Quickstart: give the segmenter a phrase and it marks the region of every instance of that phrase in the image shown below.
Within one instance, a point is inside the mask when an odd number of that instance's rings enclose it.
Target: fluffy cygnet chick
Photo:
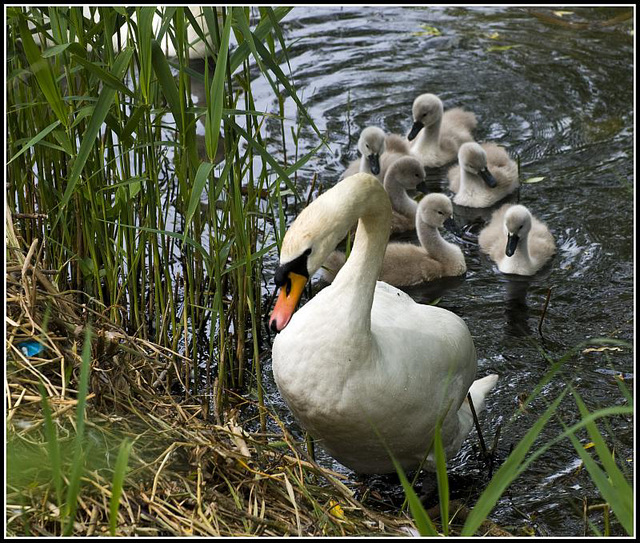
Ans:
[[[418,160],[410,156],[403,156],[395,161],[387,171],[384,180],[384,186],[390,198],[393,210],[391,226],[391,233],[401,233],[415,228],[415,220],[418,203],[407,195],[407,190],[414,190],[420,187],[423,191],[427,190],[421,185],[426,179],[424,169]]]
[[[500,271],[505,274],[534,275],[544,264],[550,260],[556,250],[554,238],[546,225],[531,214],[524,205],[505,204],[493,213],[490,223],[481,231],[478,240],[480,249],[496,262]]]
[[[410,152],[420,160],[425,167],[440,167],[454,160],[462,143],[474,140],[470,132],[477,126],[476,114],[458,108],[454,108],[444,112],[442,101],[436,96],[432,94],[422,94],[414,100],[412,111],[414,123],[407,140],[414,140]]]
[[[450,199],[442,193],[433,193],[425,196],[419,204],[416,216],[416,228],[421,246],[410,243],[389,243],[387,246],[379,279],[394,286],[409,286],[438,279],[442,277],[463,275],[466,271],[466,263],[460,247],[443,239],[439,231],[443,226],[446,220],[452,217],[453,208]],[[334,250],[323,266],[323,278],[331,282],[345,261],[345,254]]]
[[[519,188],[517,164],[509,156],[505,149],[493,143],[485,143],[481,145],[475,142],[466,142],[461,145],[458,154],[459,165],[452,166],[448,173],[450,191],[456,193],[452,201],[457,205],[476,208],[489,207],[498,202]]]
[[[376,176],[380,179],[384,179],[379,177],[380,171],[380,156],[385,152],[385,144],[386,134],[381,128],[370,126],[363,129],[359,137],[357,147],[361,157],[351,162],[349,166],[342,175],[341,178],[345,178],[357,173],[368,173]]]

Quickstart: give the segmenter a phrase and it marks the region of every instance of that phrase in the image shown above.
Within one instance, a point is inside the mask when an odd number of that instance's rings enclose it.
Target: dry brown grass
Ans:
[[[44,383],[63,455],[74,434],[76,395],[81,347],[88,322],[94,331],[87,413],[87,440],[92,444],[83,475],[73,536],[108,534],[112,474],[118,447],[125,437],[134,442],[117,516],[117,535],[189,535],[210,536],[233,535],[401,535],[412,522],[404,516],[392,516],[371,511],[356,500],[340,475],[318,466],[291,437],[273,413],[266,413],[281,429],[281,433],[249,433],[243,429],[238,414],[246,399],[238,398],[223,416],[204,418],[201,402],[175,396],[176,385],[184,359],[179,353],[129,335],[105,319],[96,304],[78,292],[59,292],[39,265],[39,246],[21,247],[7,211],[7,332],[6,343],[7,363],[5,389],[8,448],[19,452],[9,457],[6,519],[7,535],[60,535],[62,524],[47,459],[45,431],[38,382]],[[16,345],[27,339],[37,339],[46,347],[41,354],[26,358]]]

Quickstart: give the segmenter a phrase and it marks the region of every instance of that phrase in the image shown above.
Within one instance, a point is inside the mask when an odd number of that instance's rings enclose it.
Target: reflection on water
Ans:
[[[531,334],[531,329],[529,325],[529,309],[527,305],[527,294],[531,280],[529,277],[516,278],[511,276],[504,282],[505,290],[505,305],[506,331],[507,335],[518,336],[527,336]]]
[[[629,8],[568,8],[563,20],[584,26],[550,24],[521,8],[480,8],[448,7],[403,8],[379,7],[296,7],[284,21],[285,40],[291,45],[289,59],[294,81],[317,127],[328,136],[329,144],[304,166],[299,177],[303,185],[317,175],[317,188],[332,187],[356,153],[357,134],[367,125],[376,125],[388,132],[406,134],[412,125],[411,106],[415,96],[429,91],[440,96],[446,108],[465,107],[478,116],[477,141],[495,141],[521,162],[520,180],[544,176],[543,182],[521,185],[519,200],[551,228],[559,250],[549,266],[530,279],[502,275],[477,246],[477,231],[491,211],[456,207],[457,241],[462,245],[468,269],[464,277],[450,278],[405,290],[419,303],[436,303],[464,318],[474,338],[479,358],[478,374],[499,373],[501,378],[489,399],[481,421],[491,435],[500,421],[503,425],[498,451],[503,456],[520,440],[546,406],[571,380],[592,410],[623,401],[615,378],[600,371],[610,366],[619,373],[633,376],[633,358],[629,350],[580,353],[566,362],[563,375],[544,386],[543,397],[521,414],[517,399],[529,395],[555,360],[588,338],[608,337],[633,341],[633,39],[628,24],[601,25]],[[574,474],[577,455],[568,441],[544,454],[510,486],[510,494],[499,501],[491,517],[514,531],[531,526],[538,535],[583,535],[582,499],[595,499],[597,492],[585,471]],[[633,421],[620,419],[606,437],[619,458],[632,458]],[[275,388],[267,359],[264,378],[271,403],[278,407],[294,435],[302,435]],[[450,467],[463,478],[473,472],[474,433]],[[267,82],[255,86],[256,109],[277,112],[278,104]],[[428,173],[429,190],[448,193],[447,167]],[[319,143],[310,127],[302,128],[297,155],[301,156]],[[540,439],[550,439],[563,431],[558,421],[550,421]],[[541,338],[537,326],[550,287],[552,291]],[[563,416],[570,420],[578,415],[570,400],[563,404]],[[320,451],[320,463],[350,474]],[[275,139],[281,128],[276,120],[266,120]],[[288,222],[299,212],[293,204],[286,210]],[[602,517],[588,517],[602,530]],[[295,144],[289,141],[287,155],[295,154]],[[265,300],[271,293],[274,284],[266,285]]]

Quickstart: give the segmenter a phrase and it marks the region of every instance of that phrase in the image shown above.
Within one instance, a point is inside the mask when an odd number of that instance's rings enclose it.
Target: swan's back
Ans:
[[[393,163],[395,163],[397,160],[406,156],[410,156],[410,143],[406,138],[395,134],[387,134],[385,141],[385,151],[380,158],[380,170],[379,179],[384,180],[386,173]]]
[[[411,217],[406,216],[401,214],[394,210],[392,211],[391,228],[391,234],[400,234],[415,229],[415,220]]]
[[[552,257],[556,250],[555,241],[551,233],[546,224],[539,220],[534,215],[532,218],[532,227],[529,236],[529,250],[532,258],[540,263],[540,267]]]
[[[477,127],[477,120],[474,113],[458,108],[452,108],[452,109],[444,111],[441,128],[440,137],[440,143],[442,148],[447,154],[456,155],[460,146],[464,143],[473,140],[472,131]]]
[[[443,276],[444,270],[442,263],[431,257],[422,247],[407,242],[405,243],[390,243],[387,247],[381,273],[380,280],[395,286],[409,286],[437,279]]]

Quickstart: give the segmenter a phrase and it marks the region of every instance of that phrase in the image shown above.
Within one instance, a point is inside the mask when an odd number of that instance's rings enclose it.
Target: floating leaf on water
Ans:
[[[563,17],[565,15],[571,15],[575,13],[571,11],[565,11],[559,10],[557,11],[553,11],[553,14],[559,17]]]
[[[493,39],[494,40],[499,38],[500,34],[498,32],[494,32],[490,34],[487,34],[487,38],[489,39]]]
[[[586,444],[585,443],[584,448],[585,450],[591,448],[595,446],[596,445],[592,442],[590,442]]]
[[[442,34],[438,28],[424,24],[419,25],[424,30],[412,33],[413,36],[441,36]]]
[[[543,176],[540,176],[536,177],[532,177],[522,181],[522,183],[532,184],[533,183],[537,183],[545,179],[545,177]]]
[[[614,351],[621,352],[623,349],[619,347],[614,347],[602,346],[604,347],[592,348],[587,348],[583,350],[583,354],[593,352]]]
[[[500,46],[496,45],[489,46],[487,49],[488,52],[497,51],[505,51],[513,48],[520,47],[523,45],[521,44],[514,44],[512,45],[504,45]]]

